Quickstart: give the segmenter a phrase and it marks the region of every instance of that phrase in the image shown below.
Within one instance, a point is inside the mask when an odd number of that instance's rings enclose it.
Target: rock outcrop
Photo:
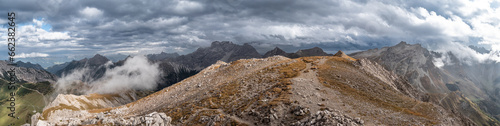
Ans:
[[[339,126],[337,125],[346,126],[359,126],[364,124],[364,121],[357,117],[354,118],[347,115],[340,114],[339,112],[331,111],[330,109],[326,108],[325,110],[319,111],[305,119],[305,121],[301,122],[300,121],[292,124],[290,125],[297,126]]]

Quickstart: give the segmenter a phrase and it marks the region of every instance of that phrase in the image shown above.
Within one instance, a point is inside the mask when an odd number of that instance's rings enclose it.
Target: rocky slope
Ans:
[[[175,125],[276,125],[284,124],[291,125],[399,125],[407,124],[422,125],[465,125],[470,123],[469,119],[460,117],[430,102],[424,102],[426,97],[403,79],[374,62],[362,59],[358,60],[348,57],[340,51],[337,56],[306,57],[294,59],[278,56],[261,59],[251,59],[239,60],[228,63],[220,61],[206,68],[197,74],[178,83],[139,100],[122,106],[96,110],[74,110],[61,104],[60,111],[64,111],[67,115],[52,114],[46,109],[37,124],[106,124],[131,125],[159,123],[167,123]],[[156,114],[155,121],[146,122],[141,120]],[[68,120],[61,121],[63,117]]]
[[[353,58],[366,58],[382,65],[386,69],[395,73],[404,78],[408,79],[411,84],[420,90],[429,94],[428,98],[432,102],[442,106],[446,109],[462,115],[466,116],[472,120],[478,125],[499,125],[500,123],[492,117],[500,114],[498,110],[499,106],[492,98],[495,89],[494,82],[495,78],[500,77],[497,71],[499,66],[491,64],[476,64],[468,65],[460,60],[451,53],[447,53],[443,54],[429,51],[418,44],[412,45],[402,42],[394,46],[368,50],[351,54]],[[439,68],[433,62],[437,58],[448,57],[451,63]]]

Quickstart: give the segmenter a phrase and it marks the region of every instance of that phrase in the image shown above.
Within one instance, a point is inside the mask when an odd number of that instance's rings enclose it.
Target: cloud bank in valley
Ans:
[[[106,68],[105,74],[99,79],[95,80],[90,77],[90,72],[96,72],[86,67],[79,69],[74,70],[73,72],[62,77],[56,82],[55,87],[58,92],[59,93],[86,94],[93,93],[99,93],[103,94],[116,93],[127,90],[152,90],[156,88],[161,72],[159,68],[158,64],[153,64],[148,61],[146,57],[142,56],[134,56],[126,60],[122,66],[117,66],[113,68],[110,68],[111,62],[109,62],[103,66],[100,66]]]

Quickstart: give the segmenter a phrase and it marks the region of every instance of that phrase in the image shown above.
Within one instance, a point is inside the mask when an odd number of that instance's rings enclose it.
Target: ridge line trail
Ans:
[[[300,71],[300,75],[292,79],[291,78],[292,84],[292,91],[295,94],[291,96],[291,101],[298,101],[300,106],[310,106],[310,112],[314,113],[324,107],[330,108],[342,111],[350,110],[352,114],[358,113],[349,105],[344,103],[341,97],[343,95],[338,91],[334,89],[330,88],[323,85],[318,78],[318,71],[314,69],[310,69],[314,66],[320,66],[326,63],[327,58],[322,58],[317,60],[313,61],[313,63],[306,63],[306,68]],[[318,104],[324,104],[321,106]]]

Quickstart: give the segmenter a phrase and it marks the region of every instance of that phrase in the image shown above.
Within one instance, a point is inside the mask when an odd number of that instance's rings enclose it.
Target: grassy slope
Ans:
[[[6,101],[9,96],[10,90],[8,90],[7,85],[7,81],[0,79],[0,107],[1,105],[0,114],[0,124],[6,124],[13,123],[19,125],[30,122],[30,116],[34,114],[34,110],[35,111],[40,113],[45,105],[44,96],[35,91],[29,90],[25,88],[19,88],[21,86],[16,86],[20,89],[16,91],[16,115],[20,119],[13,119],[7,115],[11,112],[6,108],[11,103]],[[47,93],[50,92],[50,84],[47,83],[43,84],[30,84],[26,83],[22,86],[28,87],[32,87],[38,90],[42,90]],[[48,88],[47,85],[48,84]]]

